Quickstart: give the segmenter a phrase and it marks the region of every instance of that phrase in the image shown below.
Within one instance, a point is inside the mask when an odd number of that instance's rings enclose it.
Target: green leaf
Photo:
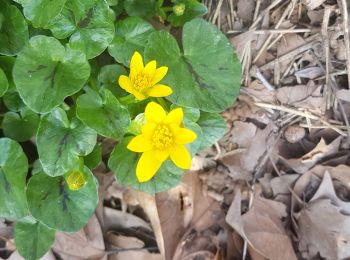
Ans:
[[[43,173],[32,176],[28,183],[27,194],[30,212],[36,218],[49,227],[55,229],[68,232],[75,232],[81,229],[88,221],[92,215],[98,203],[98,194],[97,189],[98,185],[96,179],[88,168],[84,166],[84,169],[81,169],[86,178],[86,184],[78,190],[70,190],[63,177],[51,177]]]
[[[40,27],[47,28],[54,18],[59,15],[66,1],[67,0],[54,0],[56,1],[48,0],[14,0],[22,5],[24,10],[24,14],[27,19],[31,21],[34,27]]]
[[[220,114],[202,112],[199,119],[197,123],[198,123],[202,130],[203,134],[202,142],[200,148],[201,150],[209,147],[219,140],[224,134],[226,129],[226,124],[224,120]]]
[[[110,65],[107,65],[103,66],[99,72],[97,79],[99,84],[99,88],[104,88],[110,90],[114,95],[118,97],[127,95],[126,94],[126,93],[118,84],[118,79],[120,75],[126,75],[127,73],[124,67],[120,65],[114,64]]]
[[[101,135],[112,138],[118,140],[122,138],[126,132],[131,120],[129,113],[126,107],[120,104],[116,97],[107,89],[101,89],[100,95],[92,90],[88,90],[87,93],[80,96],[77,101],[77,110],[76,110],[78,118],[88,126],[95,130]]]
[[[70,36],[69,45],[73,49],[77,49],[83,51],[89,59],[96,57],[105,50],[113,39],[114,35],[114,26],[113,24],[115,15],[104,0],[87,0],[83,1],[77,0],[69,0],[62,11],[50,26],[50,29],[55,37],[59,39],[63,39]]]
[[[58,40],[52,37],[42,36],[36,36],[31,38],[28,45],[22,50],[17,59],[13,71],[14,81],[21,97],[26,105],[36,112],[41,113],[47,113],[62,103],[66,97],[72,95],[80,90],[88,78],[90,73],[90,67],[83,53],[69,48],[64,48]]]
[[[121,63],[128,67],[129,67],[130,60],[134,52],[137,51],[142,54],[144,50],[144,46],[146,45],[148,37],[151,33],[155,31],[152,25],[139,17],[129,17],[117,23],[116,26],[115,36],[112,43],[108,48],[109,54],[115,58],[117,62]]]
[[[112,6],[110,5],[116,16],[117,17],[121,14],[123,13],[124,9],[124,0],[118,0],[118,3],[117,4]],[[114,2],[117,0],[110,0],[110,2]]]
[[[117,182],[123,185],[130,186],[136,189],[153,194],[169,189],[175,186],[180,182],[181,176],[177,174],[173,174],[163,165],[155,175],[149,182],[141,183],[137,181],[136,174],[136,167],[138,159],[140,154],[132,152],[126,148],[127,145],[132,138],[125,138],[121,143],[117,144],[110,156],[108,164],[109,168],[114,172],[116,176]]]
[[[6,107],[11,111],[17,112],[21,110],[22,108],[26,107],[18,93],[16,89],[14,88],[9,88],[9,89],[5,94],[3,97],[3,100]]]
[[[51,229],[39,222],[31,223],[27,223],[17,222],[15,226],[15,240],[16,248],[21,255],[27,260],[34,260],[39,259],[49,250],[53,243],[55,238],[55,230]]]
[[[84,162],[87,167],[92,170],[99,166],[102,160],[102,150],[101,145],[97,143],[94,148],[92,152],[86,156],[84,158]]]
[[[4,117],[2,125],[5,136],[15,140],[21,142],[29,140],[33,136],[34,136],[37,130],[39,122],[39,116],[35,113],[26,107],[21,110],[19,114],[15,112],[7,112]]]
[[[8,138],[1,138],[0,141],[0,218],[19,219],[28,215],[28,209],[26,195],[25,193],[26,177],[28,169],[28,161],[20,145],[16,142]]]
[[[0,67],[0,97],[2,97],[4,95],[7,90],[9,85],[6,75],[2,69]]]
[[[169,15],[170,16],[166,19],[173,25],[171,26],[183,26],[186,22],[190,21],[194,18],[200,16],[205,15],[208,11],[205,5],[200,3],[196,0],[178,0],[173,2],[175,2],[175,3],[173,7],[173,13]],[[184,12],[177,12],[179,9]]]
[[[173,88],[174,92],[168,99],[172,102],[181,106],[198,108],[208,112],[221,112],[232,104],[239,93],[240,79],[240,64],[233,51],[228,40],[223,33],[218,30],[215,25],[200,19],[195,19],[190,22],[185,24],[183,31],[183,42],[184,54],[181,53],[175,38],[165,31],[160,31],[152,33],[149,38],[145,50],[145,55],[148,60],[155,59],[160,66],[164,65],[169,67],[169,71],[163,82]]]
[[[149,18],[150,17],[154,16],[156,13],[156,1],[154,0],[124,0],[124,7],[126,11],[129,16],[140,16]]]
[[[66,174],[70,170],[79,168],[80,156],[85,156],[90,153],[91,153],[96,143],[96,132],[79,121],[78,119],[73,118],[70,123],[65,112],[65,111],[58,107],[49,114],[42,117],[37,134],[37,145],[40,161],[46,174],[53,176],[57,176]]]
[[[0,0],[0,54],[5,55],[16,55],[23,47],[27,43],[28,39],[28,27],[26,22],[21,12],[16,6],[7,4],[8,1]]]

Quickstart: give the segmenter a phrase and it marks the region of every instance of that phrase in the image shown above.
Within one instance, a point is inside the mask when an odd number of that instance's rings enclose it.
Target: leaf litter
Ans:
[[[212,147],[199,153],[193,160],[191,170],[184,175],[180,185],[166,192],[159,193],[154,197],[118,185],[106,167],[101,166],[93,172],[100,182],[100,201],[95,214],[86,227],[75,234],[57,233],[54,247],[42,259],[254,259],[345,259],[350,257],[350,166],[349,153],[350,141],[348,115],[350,111],[349,77],[350,53],[347,17],[348,1],[302,0],[283,1],[279,0],[203,0],[209,10],[206,18],[227,34],[242,63],[242,83],[241,94],[234,105],[222,113],[228,126],[225,135]],[[13,240],[13,223],[0,220],[0,246],[6,249],[0,252],[1,259],[21,259],[15,248]],[[102,144],[103,155],[110,153],[110,143]]]

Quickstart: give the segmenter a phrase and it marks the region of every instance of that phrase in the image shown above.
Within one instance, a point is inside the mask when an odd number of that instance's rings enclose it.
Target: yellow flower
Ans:
[[[75,171],[70,172],[66,178],[66,181],[68,186],[70,190],[78,190],[83,187],[86,183],[86,179],[84,173],[83,173],[79,171],[75,170]]]
[[[137,100],[143,100],[149,97],[162,97],[169,96],[173,91],[169,86],[162,84],[158,84],[164,77],[168,71],[168,67],[162,66],[157,69],[155,60],[151,61],[144,66],[142,57],[139,52],[136,51],[133,55],[131,59],[130,66],[130,72],[129,77],[122,75],[119,78],[118,82],[121,87],[122,88],[129,93],[133,94]]]
[[[139,182],[145,182],[150,180],[158,170],[163,162],[169,157],[177,167],[184,169],[189,169],[191,164],[191,156],[190,154],[184,145],[193,142],[197,136],[193,131],[182,127],[183,117],[183,112],[182,108],[173,109],[168,115],[160,105],[154,102],[150,102],[146,107],[145,112],[146,124],[143,125],[141,134],[133,138],[129,143],[127,147],[131,151],[143,153],[138,162],[136,169],[136,175]]]

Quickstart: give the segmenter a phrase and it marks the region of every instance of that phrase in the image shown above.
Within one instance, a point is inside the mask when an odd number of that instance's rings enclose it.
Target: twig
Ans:
[[[310,33],[315,31],[307,28],[304,29],[275,29],[257,30],[253,30],[255,31],[240,29],[242,30],[231,30],[227,31],[227,34],[235,34],[239,33],[250,32],[254,34],[262,35],[267,34],[280,34],[299,33]],[[321,30],[317,30],[317,32],[319,31]]]
[[[347,70],[350,71],[350,38],[349,40],[350,35],[349,33],[348,18],[347,1],[345,0],[341,0],[341,6],[343,21],[344,39],[345,43],[347,60],[346,58],[346,60]],[[348,81],[350,85],[350,74],[348,74]]]
[[[116,254],[120,252],[130,251],[134,251],[149,250],[158,250],[158,247],[145,247],[143,248],[116,248],[111,250],[105,251],[106,256],[107,255]]]

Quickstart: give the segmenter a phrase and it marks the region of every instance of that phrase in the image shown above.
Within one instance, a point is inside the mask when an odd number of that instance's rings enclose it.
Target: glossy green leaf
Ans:
[[[228,40],[214,25],[201,19],[195,19],[190,22],[185,24],[183,31],[183,44],[184,54],[181,53],[178,45],[174,37],[164,31],[155,32],[151,34],[145,49],[145,55],[147,60],[155,59],[159,65],[164,65],[169,67],[169,71],[163,82],[173,88],[174,92],[168,99],[178,105],[188,107],[194,107],[209,112],[218,112],[222,111],[231,105],[239,93],[240,79],[241,70],[239,61],[236,57]]]
[[[0,67],[0,97],[2,97],[4,95],[7,90],[9,85],[6,75],[2,69]]]
[[[69,45],[72,49],[77,49],[83,51],[89,59],[96,57],[105,50],[113,39],[114,35],[114,14],[107,4],[104,0],[87,0],[83,1],[77,0],[69,0],[60,14],[49,27],[55,37],[59,39],[63,39],[70,36]]]
[[[200,3],[196,0],[177,0],[172,2],[174,2],[173,10],[173,14],[172,12],[167,19],[172,25],[173,26],[182,26],[182,25],[196,17],[201,16],[207,13],[207,9],[205,5]]]
[[[111,44],[108,49],[108,53],[115,58],[117,62],[121,63],[129,67],[130,60],[134,52],[137,51],[142,54],[144,50],[144,46],[146,45],[148,37],[154,30],[153,26],[139,17],[129,17],[117,23],[116,26],[115,36]]]
[[[137,181],[136,174],[136,167],[138,159],[140,154],[132,152],[126,148],[127,145],[131,138],[125,138],[121,143],[117,144],[115,148],[111,154],[108,164],[109,168],[114,172],[116,176],[117,182],[123,185],[130,186],[136,189],[153,194],[169,189],[175,186],[180,182],[181,176],[177,174],[173,174],[167,170],[167,168],[163,165],[155,175],[149,182],[141,183]]]
[[[45,113],[49,112],[54,108],[63,103],[64,99],[68,96],[72,95],[80,90],[88,78],[90,73],[90,67],[83,53],[69,48],[65,49],[57,39],[45,36],[36,36],[31,38],[28,45],[22,50],[17,59],[13,71],[14,81],[21,97],[26,105],[36,112],[41,113]]]
[[[28,209],[25,191],[27,170],[28,170],[28,161],[20,145],[16,142],[8,138],[1,138],[0,141],[0,217],[12,219],[20,219],[28,214]]]
[[[53,243],[55,238],[55,230],[51,229],[39,222],[31,223],[27,223],[17,222],[15,226],[15,240],[16,248],[21,255],[27,260],[35,260],[39,259],[49,250]]]
[[[57,176],[65,174],[70,170],[79,168],[80,161],[79,156],[85,156],[92,151],[96,143],[96,132],[92,129],[86,126],[76,118],[73,118],[70,123],[64,110],[58,108],[42,118],[40,123],[37,135],[37,144],[40,161],[46,174],[53,176]]]
[[[92,215],[98,203],[98,185],[96,179],[88,168],[84,167],[82,171],[86,178],[86,184],[78,190],[70,190],[67,184],[62,176],[58,177],[51,177],[43,173],[37,174],[31,177],[28,184],[27,191],[27,195],[30,211],[33,216],[49,227],[55,229],[68,232],[74,232],[80,230],[88,221]]]
[[[28,40],[28,27],[26,22],[21,12],[16,6],[8,4],[9,1],[0,0],[0,54],[5,55],[15,55],[21,50]]]
[[[126,11],[129,16],[134,16],[151,17],[155,15],[156,13],[156,1],[154,0],[124,0],[124,7]]]
[[[84,158],[84,162],[87,167],[92,170],[99,166],[102,160],[102,150],[101,145],[97,143],[94,148],[92,152],[86,156]]]
[[[54,0],[56,1],[48,0],[14,0],[19,3],[23,6],[24,15],[27,19],[31,21],[34,27],[40,27],[47,28],[52,21],[61,11],[66,1],[67,0]]]
[[[204,149],[209,147],[215,143],[217,141],[224,135],[226,128],[226,124],[224,120],[220,114],[202,112],[199,119],[197,123],[198,123],[202,130],[203,134],[202,142],[200,148],[200,149]]]
[[[120,75],[126,75],[127,73],[124,67],[120,65],[114,64],[110,65],[107,65],[103,66],[99,72],[97,79],[99,84],[99,88],[104,88],[110,90],[116,97],[124,96],[127,94],[118,84],[118,79]]]
[[[37,130],[39,122],[39,116],[28,108],[23,108],[19,114],[15,112],[7,112],[4,117],[2,125],[5,136],[18,141],[22,142],[28,140],[33,136],[34,136]]]
[[[88,126],[95,130],[101,135],[119,140],[123,137],[126,132],[131,120],[129,113],[126,107],[120,104],[116,97],[107,89],[101,89],[100,94],[92,90],[88,90],[87,93],[80,96],[77,101],[77,110],[76,110],[78,118]]]

